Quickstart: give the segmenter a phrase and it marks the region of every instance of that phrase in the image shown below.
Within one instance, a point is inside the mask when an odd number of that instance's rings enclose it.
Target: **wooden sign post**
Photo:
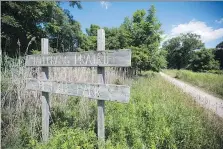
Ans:
[[[104,142],[105,134],[104,117],[105,108],[104,104],[104,100],[98,100],[97,103],[98,108],[97,125],[97,129],[98,137],[99,141]],[[105,34],[103,29],[99,29],[98,31],[97,29],[97,51],[104,51],[105,49]],[[103,67],[99,67],[97,68],[98,78],[98,82],[99,84],[103,84],[107,83],[105,81],[105,68]]]
[[[47,92],[42,92],[41,101],[42,99],[42,138],[44,142],[48,140],[49,132],[49,93]],[[48,53],[48,39],[44,38],[42,39],[41,40],[41,52],[43,55],[47,55]],[[43,81],[45,81],[49,79],[49,72],[48,67],[42,67],[42,69],[40,79]]]
[[[42,104],[42,137],[44,142],[48,140],[49,134],[49,112],[50,108],[49,103],[49,92],[54,93],[64,94],[74,96],[86,97],[92,99],[98,99],[97,103],[98,109],[97,127],[98,127],[97,131],[98,139],[103,142],[105,141],[105,126],[104,122],[105,116],[105,108],[104,104],[105,100],[110,101],[115,101],[125,103],[129,102],[130,94],[130,86],[120,85],[106,84],[105,75],[105,67],[127,67],[131,66],[131,50],[127,49],[123,50],[105,50],[105,34],[103,29],[99,29],[97,33],[97,51],[76,52],[72,52],[52,54],[48,54],[48,39],[41,39],[41,47],[42,55],[30,55],[26,56],[26,66],[33,66],[42,67],[41,75],[39,79],[28,78],[26,81],[26,89],[33,90],[37,90],[42,91],[42,98],[41,96]],[[49,81],[49,74],[48,67],[97,67],[98,83],[73,83],[67,82]]]

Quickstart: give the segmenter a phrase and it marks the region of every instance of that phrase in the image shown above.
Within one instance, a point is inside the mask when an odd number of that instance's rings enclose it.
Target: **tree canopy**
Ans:
[[[220,68],[223,69],[223,41],[219,43],[216,47],[215,55],[215,59],[219,61],[220,63]]]
[[[223,41],[219,43],[216,47],[216,49],[223,49]]]
[[[200,49],[202,50],[195,51],[191,59],[190,66],[190,68],[194,71],[200,71],[200,72],[202,71],[215,70],[219,69],[219,63],[218,61],[214,59],[214,53],[215,49]]]
[[[194,50],[200,49],[204,47],[204,43],[201,42],[200,36],[192,33],[188,33],[186,34],[182,34],[179,36],[171,39],[167,41],[163,44],[163,49],[167,51],[168,52],[167,56],[168,68],[174,68],[176,69],[187,68],[188,66]]]
[[[72,50],[79,37],[81,32],[80,28],[80,24],[73,19],[72,15],[70,15],[69,11],[63,9],[59,6],[59,2],[55,2],[35,1],[26,2],[4,1],[1,6],[2,10],[2,43],[2,48],[4,52],[11,56],[16,56],[20,52],[21,55],[26,54],[26,52],[31,52],[32,50],[36,50],[40,49],[40,38],[46,37],[50,39],[50,43],[51,47],[63,50],[66,49]],[[73,8],[75,5],[79,8],[81,8],[80,2],[70,2],[70,4]],[[18,50],[19,44],[20,46],[20,50]]]
[[[2,49],[4,53],[12,57],[29,54],[40,51],[40,38],[48,38],[50,45],[50,52],[66,52],[97,50],[97,30],[102,27],[96,24],[92,24],[86,29],[86,33],[83,32],[81,28],[81,24],[73,17],[69,10],[63,9],[59,6],[61,2],[50,1],[46,2],[44,1],[28,2],[4,1],[2,4]],[[123,22],[119,27],[107,28],[109,27],[104,27],[106,39],[106,49],[112,50],[115,49],[132,49],[132,67],[138,70],[146,70],[150,69],[155,71],[159,71],[163,68],[175,68],[179,69],[184,68],[188,68],[199,61],[194,59],[194,51],[204,48],[204,43],[201,42],[200,36],[192,33],[182,34],[180,36],[172,38],[164,43],[160,49],[160,45],[163,32],[161,28],[161,24],[156,16],[156,10],[153,5],[147,10],[137,10],[129,17],[124,18]],[[220,61],[221,67],[223,66],[222,53],[223,41],[216,46],[215,55],[215,59]],[[84,9],[79,1],[69,2],[70,7],[77,7],[80,11],[84,11]],[[207,57],[211,57],[209,52],[205,53],[202,49],[201,56],[206,55]],[[197,52],[195,57],[199,57],[200,52]],[[205,58],[201,57],[199,59],[203,61]]]

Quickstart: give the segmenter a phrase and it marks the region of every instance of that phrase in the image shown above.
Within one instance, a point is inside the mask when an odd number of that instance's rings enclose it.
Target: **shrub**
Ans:
[[[64,128],[56,129],[54,132],[54,133],[53,137],[49,140],[47,144],[38,143],[34,140],[30,141],[30,145],[29,146],[30,148],[43,149],[49,148],[52,149],[56,149],[60,148],[65,149],[88,149],[95,148],[95,147],[97,144],[97,138],[95,133],[91,130],[84,130],[77,128],[72,128],[62,127]]]

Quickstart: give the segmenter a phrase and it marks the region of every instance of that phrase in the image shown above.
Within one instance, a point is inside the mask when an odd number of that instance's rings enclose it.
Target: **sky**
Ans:
[[[61,3],[61,8],[70,10],[70,11],[76,21],[80,22],[83,32],[85,32],[86,28],[89,28],[91,24],[95,24],[101,27],[119,27],[123,22],[125,17],[131,17],[134,12],[139,9],[143,9],[148,10],[152,4],[156,9],[156,15],[159,21],[161,22],[164,33],[163,37],[164,41],[177,36],[181,33],[186,33],[190,32],[195,33],[201,35],[201,38],[207,48],[214,48],[219,43],[223,40],[223,2],[111,2],[99,1],[97,2],[81,2],[83,9],[80,9],[69,7],[69,4],[66,2]]]

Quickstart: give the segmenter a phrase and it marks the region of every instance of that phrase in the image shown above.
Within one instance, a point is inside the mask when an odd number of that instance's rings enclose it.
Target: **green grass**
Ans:
[[[178,148],[183,149],[187,148],[194,149],[219,149],[223,148],[223,133],[222,126],[223,122],[221,121],[211,113],[206,111],[194,103],[191,97],[185,94],[171,84],[162,79],[159,74],[151,73],[146,73],[145,76],[138,79],[133,82],[131,90],[131,96],[130,103],[125,104],[113,102],[106,102],[105,117],[106,145],[106,149],[124,149],[131,148],[135,149],[148,148],[172,148],[170,149]],[[54,116],[54,123],[51,127],[53,131],[50,141],[46,144],[36,144],[35,140],[30,141],[33,146],[31,147],[42,148],[49,148],[53,149],[60,148],[96,148],[97,144],[96,129],[96,102],[92,101],[87,104],[88,110],[87,111],[81,111],[80,104],[81,100],[77,99],[70,99],[69,102],[68,107],[59,107],[53,110]],[[84,117],[82,113],[88,113]]]
[[[169,75],[178,79],[182,80],[199,87],[211,93],[212,93],[221,98],[223,98],[223,76],[222,74],[204,73],[193,72],[188,70],[164,70],[165,73]]]

